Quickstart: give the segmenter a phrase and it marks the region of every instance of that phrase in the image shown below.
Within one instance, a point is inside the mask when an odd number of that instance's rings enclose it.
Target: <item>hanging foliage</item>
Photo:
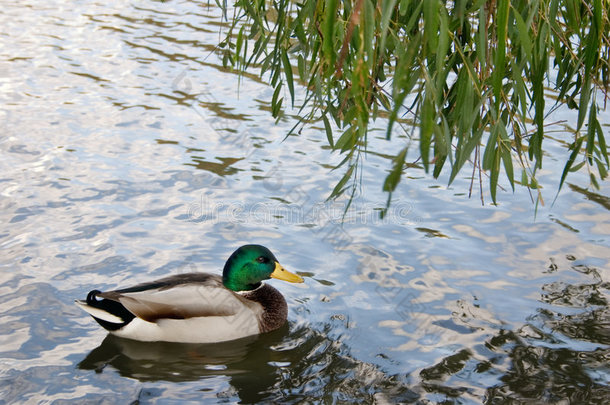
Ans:
[[[472,178],[488,173],[491,198],[495,202],[501,170],[513,189],[516,182],[533,190],[537,199],[541,197],[536,175],[543,163],[543,143],[549,112],[562,105],[578,111],[576,122],[566,122],[562,128],[571,145],[560,181],[560,189],[569,172],[587,166],[593,186],[598,186],[598,178],[605,178],[610,164],[604,131],[597,118],[597,112],[607,104],[610,79],[610,0],[515,0],[465,1],[418,0],[290,1],[239,0],[230,9],[223,5],[226,14],[232,13],[231,27],[221,45],[225,51],[225,63],[240,70],[256,67],[275,89],[271,102],[273,117],[279,117],[287,103],[294,107],[296,86],[305,86],[306,92],[294,130],[317,121],[323,122],[329,145],[344,154],[345,174],[330,196],[339,196],[356,181],[359,158],[367,149],[367,131],[372,122],[381,118],[387,123],[387,138],[406,132],[419,141],[419,163],[436,177],[448,170],[450,183],[469,161],[474,168]],[[398,185],[408,164],[406,143],[397,155],[382,188],[390,194]],[[550,87],[555,93],[556,103],[551,106],[545,92]]]

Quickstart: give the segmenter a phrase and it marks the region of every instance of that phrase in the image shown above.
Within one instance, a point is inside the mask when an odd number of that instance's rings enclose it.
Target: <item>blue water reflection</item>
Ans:
[[[77,3],[21,1],[3,5],[0,15],[0,106],[0,269],[0,397],[7,402],[169,402],[188,401],[263,402],[468,403],[543,402],[604,403],[609,393],[610,208],[607,181],[600,190],[588,189],[587,173],[573,173],[552,206],[561,161],[568,155],[562,133],[547,142],[549,158],[539,175],[547,204],[536,211],[526,191],[500,192],[498,207],[466,197],[470,179],[459,177],[451,187],[433,180],[415,165],[409,168],[384,219],[379,216],[387,201],[380,189],[392,156],[408,139],[398,133],[390,143],[384,140],[383,123],[370,137],[372,153],[363,160],[362,185],[345,217],[346,200],[327,202],[326,197],[343,173],[329,170],[344,157],[329,152],[323,127],[314,127],[283,140],[293,123],[288,115],[276,123],[270,116],[268,101],[273,93],[253,71],[241,76],[224,68],[215,45],[225,24],[214,4],[194,1]],[[306,276],[306,285],[278,285],[289,303],[289,324],[275,333],[243,341],[217,345],[142,344],[109,337],[72,303],[90,290],[121,287],[180,272],[203,271],[219,273],[229,253],[244,242],[268,245],[286,267]],[[602,110],[599,115],[607,129],[610,115]]]

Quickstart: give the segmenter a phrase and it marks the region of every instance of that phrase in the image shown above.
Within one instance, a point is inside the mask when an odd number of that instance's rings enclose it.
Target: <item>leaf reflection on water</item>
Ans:
[[[512,327],[479,306],[475,296],[472,300],[458,299],[454,305],[447,303],[453,312],[433,314],[436,301],[421,300],[427,289],[440,291],[438,299],[447,301],[449,291],[441,284],[427,285],[420,291],[414,290],[411,281],[404,285],[405,273],[413,270],[396,263],[384,252],[364,248],[360,253],[364,255],[354,281],[378,284],[374,290],[382,301],[389,305],[402,321],[382,321],[379,326],[392,328],[394,334],[411,339],[397,349],[396,355],[401,356],[400,351],[419,350],[426,345],[449,349],[454,341],[471,342],[461,349],[437,360],[434,365],[411,371],[411,375],[418,375],[418,387],[410,385],[415,392],[424,392],[460,402],[469,398],[475,403],[485,398],[485,403],[505,403],[515,401],[554,403],[565,400],[571,403],[605,403],[610,396],[610,368],[609,364],[610,354],[610,283],[604,282],[597,269],[582,265],[572,265],[570,270],[588,276],[589,280],[579,284],[552,282],[543,285],[540,294],[541,307],[528,317],[525,324]],[[479,381],[467,389],[459,381]],[[569,256],[568,261],[576,261],[575,257]],[[551,259],[556,271],[558,265]]]

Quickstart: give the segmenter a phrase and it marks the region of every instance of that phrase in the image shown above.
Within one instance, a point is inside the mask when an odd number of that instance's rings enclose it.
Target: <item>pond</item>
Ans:
[[[488,198],[468,197],[470,182],[468,169],[451,186],[411,167],[395,193],[387,216],[379,219],[388,197],[380,190],[394,152],[409,139],[404,135],[385,141],[382,121],[370,137],[370,153],[362,161],[362,184],[347,215],[343,217],[346,200],[324,202],[343,172],[331,170],[343,157],[329,150],[323,126],[306,128],[300,135],[283,138],[294,123],[291,109],[278,123],[270,117],[271,89],[255,74],[240,75],[225,69],[215,48],[224,22],[212,1],[40,2],[28,0],[3,4],[0,13],[1,220],[0,237],[0,403],[314,403],[600,403],[610,398],[610,202],[608,181],[598,190],[589,188],[587,169],[572,174],[553,203],[570,135],[556,130],[546,141],[545,166],[539,175],[546,204],[536,207],[525,188],[499,190],[497,207]],[[248,242],[268,246],[286,268],[306,278],[302,285],[270,281],[286,298],[290,309],[286,326],[269,334],[222,344],[198,345],[143,343],[111,337],[73,303],[92,289],[114,289],[172,274],[194,271],[219,272],[233,249]],[[572,118],[575,112],[557,110],[549,120]],[[605,133],[610,133],[610,112],[602,111]]]

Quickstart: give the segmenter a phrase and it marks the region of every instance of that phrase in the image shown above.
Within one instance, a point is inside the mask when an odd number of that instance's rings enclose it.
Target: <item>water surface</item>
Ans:
[[[555,203],[551,205],[571,134],[556,133],[548,140],[545,167],[541,174],[546,204],[536,211],[526,190],[500,192],[498,207],[467,196],[470,183],[466,172],[450,188],[413,167],[395,193],[388,215],[382,221],[378,215],[388,197],[381,192],[382,180],[391,165],[389,156],[409,139],[398,134],[388,143],[381,128],[371,139],[372,154],[363,159],[362,186],[346,218],[342,218],[346,200],[324,203],[342,173],[328,170],[343,158],[329,152],[323,128],[310,128],[281,142],[293,124],[289,116],[275,123],[269,113],[272,91],[254,74],[241,77],[223,68],[215,47],[223,24],[219,10],[206,2],[83,2],[3,2],[0,8],[0,156],[0,249],[0,396],[8,403],[74,402],[141,403],[200,401],[231,403],[286,402],[468,403],[541,402],[605,403],[610,395],[610,332],[608,303],[610,282],[610,201],[607,181],[600,190],[588,189],[588,173],[573,173]],[[72,303],[93,288],[108,289],[187,271],[219,272],[230,253],[242,243],[259,243],[270,247],[285,267],[306,277],[304,286],[271,281],[290,303],[289,322],[283,329],[263,336],[217,345],[142,344],[110,337]],[[606,133],[610,127],[610,114],[601,111]],[[562,118],[574,113],[557,111]]]

